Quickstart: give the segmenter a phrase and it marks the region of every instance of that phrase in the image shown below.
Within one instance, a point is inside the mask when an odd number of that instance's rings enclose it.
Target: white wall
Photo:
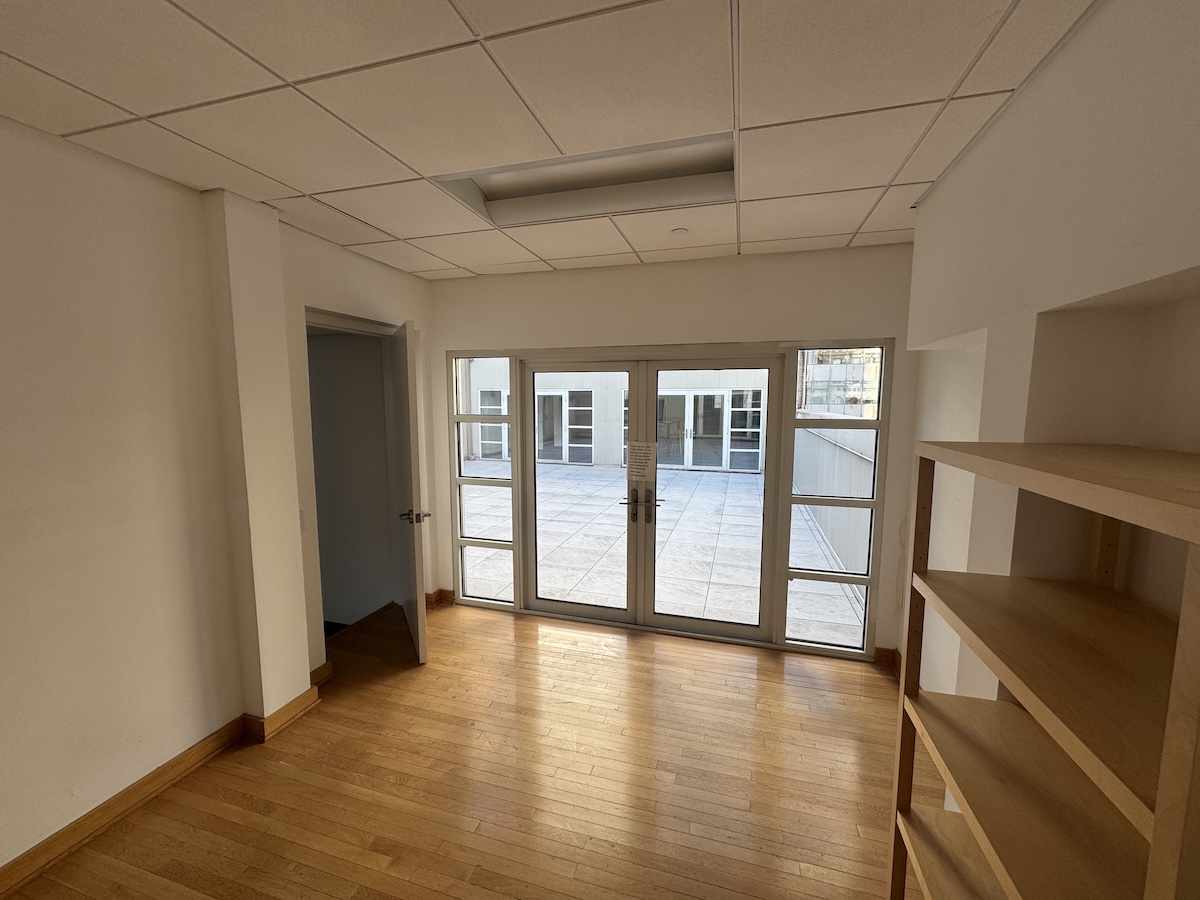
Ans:
[[[0,118],[0,270],[4,324],[0,331],[0,591],[0,855],[0,864],[17,855],[244,711],[227,530],[217,347],[201,195]]]
[[[895,361],[891,434],[884,522],[879,533],[884,546],[876,643],[893,647],[898,625],[899,570],[907,535],[907,504],[911,456],[914,360],[901,348],[907,324],[910,247],[902,245],[851,250],[717,259],[630,267],[442,281],[433,284],[435,341],[430,354],[433,426],[429,431],[438,497],[435,513],[438,542],[435,579],[438,586],[451,586],[450,481],[445,368],[446,350],[477,351],[550,347],[593,347],[675,343],[896,337],[901,345]]]
[[[1192,0],[1101,0],[1075,33],[1019,93],[983,136],[938,184],[920,207],[914,261],[910,347],[924,346],[940,338],[986,327],[998,316],[1018,310],[1042,311],[1200,265],[1200,128],[1196,128],[1196,110],[1200,108],[1199,4]]]
[[[305,597],[308,611],[308,648],[310,665],[314,668],[325,662],[325,652],[320,577],[305,318],[305,307],[314,307],[394,324],[414,323],[410,336],[417,345],[414,369],[418,374],[417,397],[429,403],[425,374],[428,370],[432,299],[427,282],[282,224],[280,234],[287,321],[287,339],[291,368],[292,413],[301,515]],[[425,586],[418,591],[419,598],[432,589],[430,560],[433,552],[430,538],[437,524],[420,526],[430,528],[423,546]],[[429,431],[427,405],[416,410],[422,435]],[[434,492],[427,476],[422,476],[427,507]],[[421,459],[421,466],[428,471],[429,460]]]

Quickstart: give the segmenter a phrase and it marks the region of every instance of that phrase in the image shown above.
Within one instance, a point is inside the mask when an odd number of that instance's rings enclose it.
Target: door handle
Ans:
[[[624,505],[630,507],[630,521],[634,523],[638,522],[637,509],[639,504],[638,497],[638,490],[635,488],[630,490],[630,498],[619,501],[619,505]]]
[[[398,516],[412,524],[416,525],[431,517],[433,513],[425,512],[417,512],[410,508]]]
[[[662,505],[664,501],[655,497],[654,490],[650,489],[646,493],[644,501],[645,508],[645,520],[648,524],[654,522],[654,510],[658,507]]]

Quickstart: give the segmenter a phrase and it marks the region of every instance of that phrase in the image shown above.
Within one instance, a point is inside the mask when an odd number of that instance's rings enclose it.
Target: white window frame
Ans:
[[[476,393],[477,399],[477,407],[482,415],[507,415],[508,409],[509,393],[507,389],[493,388],[479,388]],[[481,458],[489,458],[483,456],[482,444],[501,443],[501,460],[511,460],[509,444],[509,430],[501,430],[502,437],[500,442],[483,439],[481,429],[479,438]],[[498,407],[493,404],[483,404],[483,393],[499,392],[501,396],[501,403]],[[485,408],[499,410],[495,413],[483,413]]]
[[[765,437],[767,433],[767,409],[766,396],[767,392],[765,388],[734,388],[730,390],[729,407],[729,417],[726,459],[726,468],[731,472],[764,472],[764,455]],[[754,451],[733,448],[733,432],[758,432],[758,448]],[[755,469],[733,469],[731,454],[735,453],[756,453],[757,464]],[[743,392],[751,395],[756,392],[760,394],[760,407],[735,407],[732,402],[734,393]],[[733,424],[734,417],[738,412],[759,413],[759,425],[755,427],[735,428]]]
[[[771,352],[780,356],[783,363],[782,411],[776,438],[767,438],[768,447],[779,446],[778,457],[761,461],[764,470],[773,465],[778,469],[774,514],[769,520],[773,535],[763,543],[764,565],[770,568],[771,597],[763,611],[769,625],[766,640],[748,640],[712,635],[711,639],[821,656],[866,660],[874,658],[882,541],[878,539],[882,530],[895,339],[866,337],[852,340],[822,340],[729,344],[638,346],[608,348],[448,351],[446,368],[451,458],[454,485],[451,522],[455,595],[464,604],[553,617],[552,613],[528,609],[523,602],[526,588],[524,537],[537,526],[523,504],[526,456],[535,452],[532,446],[526,448],[522,427],[533,427],[534,411],[525,412],[519,383],[521,367],[532,361],[556,360],[652,360],[735,357]],[[883,349],[878,419],[796,419],[797,355],[799,350],[876,347]],[[869,428],[878,431],[873,497],[868,500],[844,500],[791,494],[795,431],[799,427]],[[866,506],[874,512],[867,576],[790,569],[788,559],[793,504]],[[868,589],[863,646],[861,650],[786,639],[787,583],[798,578],[865,585]],[[485,479],[463,477],[458,474],[458,425],[466,420],[509,424],[514,479]],[[459,484],[503,485],[513,489],[514,542],[459,538]],[[510,405],[506,415],[497,417],[457,413],[455,359],[508,358]],[[464,597],[462,590],[462,549],[466,545],[510,550],[513,554],[514,602]],[[671,630],[651,625],[607,622],[617,627],[663,632]]]

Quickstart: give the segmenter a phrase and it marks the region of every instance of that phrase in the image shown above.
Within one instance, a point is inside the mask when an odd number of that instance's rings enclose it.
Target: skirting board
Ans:
[[[876,647],[874,660],[876,664],[894,676],[898,678],[901,670],[901,656],[898,650],[894,648],[890,648]]]
[[[261,717],[247,714],[243,716],[245,739],[251,742],[263,743],[296,720],[319,702],[317,686],[313,686],[266,717]]]
[[[311,671],[310,676],[310,684],[315,687],[321,686],[331,678],[333,673],[333,668],[330,661],[327,661]]]
[[[243,717],[238,717],[201,740],[0,868],[0,897],[6,896],[100,831],[134,810],[225,749],[238,743],[243,735]]]
[[[454,593],[449,589],[441,588],[430,593],[426,593],[425,598],[427,608],[434,608],[442,606],[453,605],[454,601]]]

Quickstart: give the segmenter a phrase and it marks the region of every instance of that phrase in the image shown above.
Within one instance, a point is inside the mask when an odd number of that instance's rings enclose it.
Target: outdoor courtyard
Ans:
[[[659,507],[656,511],[655,612],[719,621],[755,624],[758,619],[763,513],[763,477],[759,474],[660,469],[658,475]],[[537,592],[540,597],[601,607],[626,606],[626,536],[628,508],[620,503],[626,497],[626,473],[622,467],[538,464],[536,477],[537,551]],[[851,586],[808,580],[789,582],[787,638],[857,648],[863,644],[864,603]],[[511,496],[508,487],[462,485],[463,536],[512,541]],[[506,600],[513,599],[512,552],[465,546],[463,553],[464,594]],[[789,556],[792,567],[839,571],[845,567],[806,507],[794,507]],[[471,475],[508,477],[507,463],[474,460]]]

